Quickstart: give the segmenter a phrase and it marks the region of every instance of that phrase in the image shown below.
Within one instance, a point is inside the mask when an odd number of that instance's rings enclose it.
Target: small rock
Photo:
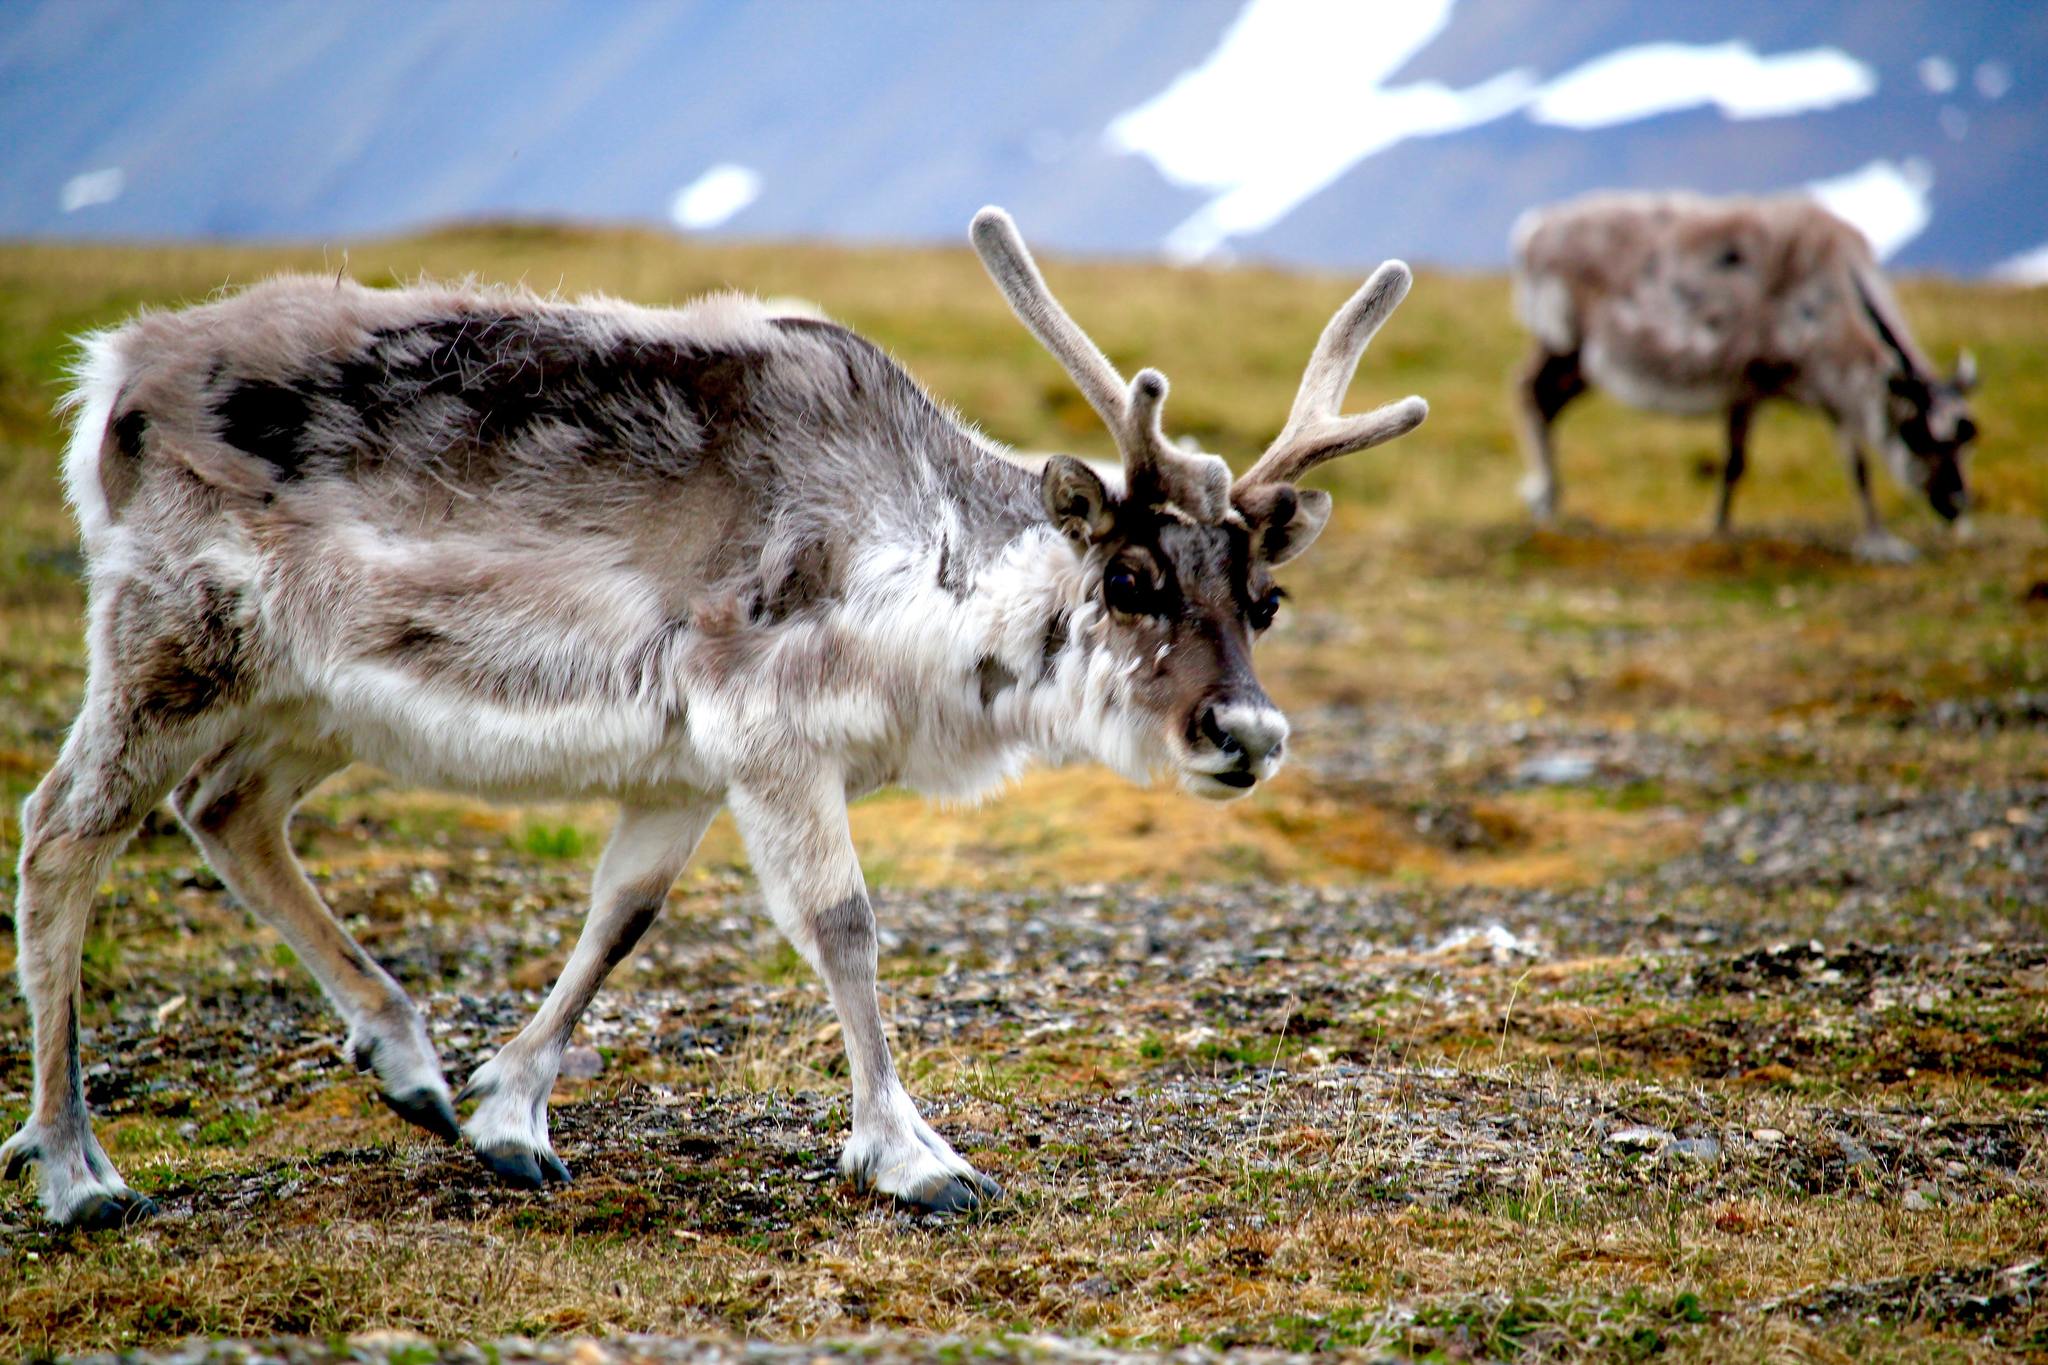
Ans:
[[[1607,1144],[1624,1150],[1641,1151],[1657,1151],[1674,1142],[1674,1134],[1667,1130],[1646,1126],[1632,1126],[1612,1132],[1606,1139]]]
[[[1724,1151],[1721,1142],[1713,1137],[1680,1139],[1672,1145],[1671,1151],[1676,1155],[1704,1162],[1717,1161]]]
[[[1752,1131],[1751,1136],[1754,1141],[1766,1145],[1776,1145],[1785,1141],[1785,1135],[1782,1131],[1772,1128],[1759,1128]]]
[[[1939,1193],[1925,1188],[1917,1188],[1906,1192],[1901,1201],[1901,1207],[1908,1212],[1925,1212],[1937,1207],[1940,1202]]]
[[[416,1352],[425,1352],[430,1356],[436,1353],[431,1340],[418,1334],[400,1330],[375,1330],[350,1337],[347,1344],[372,1358],[382,1357],[386,1359],[403,1354],[409,1357]]]
[[[606,1067],[605,1059],[597,1049],[588,1047],[575,1047],[563,1052],[558,1074],[563,1079],[580,1081],[593,1079],[602,1074]]]
[[[1516,769],[1517,782],[1539,785],[1568,785],[1586,781],[1594,774],[1596,765],[1591,757],[1578,753],[1561,752],[1535,756],[1523,761]]]
[[[1875,1164],[1876,1156],[1867,1146],[1852,1138],[1844,1135],[1836,1135],[1836,1144],[1846,1163],[1851,1167]]]
[[[1118,1293],[1114,1283],[1105,1277],[1093,1276],[1079,1283],[1076,1291],[1086,1298],[1105,1299],[1113,1297]]]

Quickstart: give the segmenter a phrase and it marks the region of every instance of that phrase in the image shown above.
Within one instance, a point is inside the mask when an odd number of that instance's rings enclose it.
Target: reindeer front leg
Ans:
[[[840,1169],[859,1186],[893,1196],[900,1203],[923,1211],[956,1212],[1001,1194],[1000,1188],[959,1156],[919,1115],[893,1064],[877,1000],[877,947],[874,918],[848,828],[844,788],[836,773],[822,772],[731,791],[729,799],[771,912],[779,928],[824,980],[840,1024],[853,1085],[852,1133]]]
[[[564,1054],[577,1023],[611,970],[621,962],[660,912],[669,891],[716,812],[715,800],[702,799],[668,808],[625,808],[600,859],[593,885],[592,909],[570,958],[539,1011],[523,1030],[475,1072],[458,1098],[480,1101],[462,1132],[488,1168],[502,1180],[528,1189],[570,1180],[570,1173],[551,1148],[546,1107]]]
[[[1918,554],[1914,547],[1887,529],[1883,524],[1870,483],[1868,468],[1862,447],[1853,436],[1838,427],[1837,442],[1859,503],[1862,519],[1862,530],[1852,547],[1852,556],[1861,562],[1881,564],[1908,564],[1917,560]]]

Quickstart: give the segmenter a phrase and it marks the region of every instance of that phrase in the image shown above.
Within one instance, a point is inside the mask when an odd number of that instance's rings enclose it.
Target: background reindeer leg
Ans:
[[[1746,448],[1754,407],[1747,403],[1738,403],[1730,407],[1727,416],[1727,454],[1718,495],[1713,530],[1715,537],[1729,536],[1733,497],[1736,488],[1746,469]]]
[[[965,1209],[1001,1192],[997,1184],[977,1172],[921,1118],[894,1067],[876,995],[877,947],[873,914],[848,829],[843,783],[836,773],[822,770],[778,779],[773,785],[734,789],[728,797],[776,924],[825,981],[840,1024],[853,1082],[853,1132],[840,1166],[861,1188],[873,1188],[911,1206],[941,1212]]]
[[[1912,546],[1889,531],[1883,524],[1871,486],[1867,460],[1861,445],[1847,430],[1838,426],[1837,439],[1845,467],[1858,498],[1862,519],[1862,529],[1853,546],[1854,558],[1871,563],[1910,563],[1918,557]]]
[[[1549,525],[1556,519],[1559,497],[1552,428],[1562,410],[1587,390],[1577,353],[1555,354],[1539,344],[1530,355],[1517,379],[1516,398],[1527,470],[1519,491],[1538,525]]]

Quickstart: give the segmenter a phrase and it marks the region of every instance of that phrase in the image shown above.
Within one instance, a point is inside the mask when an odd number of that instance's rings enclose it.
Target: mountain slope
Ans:
[[[2048,189],[2034,170],[2048,141],[2048,8],[2000,4],[1827,3],[1641,7],[1617,1],[1423,0],[1380,6],[1307,0],[1128,0],[1084,7],[1004,0],[835,7],[789,0],[594,5],[555,0],[231,4],[197,0],[19,0],[0,8],[0,235],[347,238],[445,218],[515,215],[669,221],[732,234],[864,240],[954,240],[981,202],[1007,202],[1039,241],[1066,251],[1243,255],[1348,267],[1391,253],[1461,267],[1500,264],[1508,225],[1525,206],[1611,184],[1769,191],[1854,175],[1845,205],[1904,265],[1978,274],[2048,242]]]

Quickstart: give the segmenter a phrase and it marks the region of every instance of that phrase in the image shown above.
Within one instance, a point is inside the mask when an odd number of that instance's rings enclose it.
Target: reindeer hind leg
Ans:
[[[0,1172],[13,1179],[33,1164],[39,1173],[40,1197],[48,1216],[58,1224],[91,1228],[122,1225],[154,1211],[153,1203],[127,1186],[92,1133],[83,1085],[79,1048],[82,954],[96,889],[123,845],[204,742],[191,725],[162,729],[149,722],[152,713],[129,710],[89,686],[87,703],[53,768],[24,804],[17,901],[18,977],[30,1011],[33,1034],[33,1106],[27,1123],[0,1148]]]
[[[383,1102],[404,1119],[448,1141],[459,1138],[452,1098],[419,1012],[399,985],[335,919],[292,852],[286,832],[290,814],[307,792],[349,761],[343,752],[271,742],[258,735],[243,735],[196,768],[178,788],[172,804],[211,865],[238,900],[276,932],[310,972],[348,1026],[347,1053],[360,1070],[374,1072]]]

